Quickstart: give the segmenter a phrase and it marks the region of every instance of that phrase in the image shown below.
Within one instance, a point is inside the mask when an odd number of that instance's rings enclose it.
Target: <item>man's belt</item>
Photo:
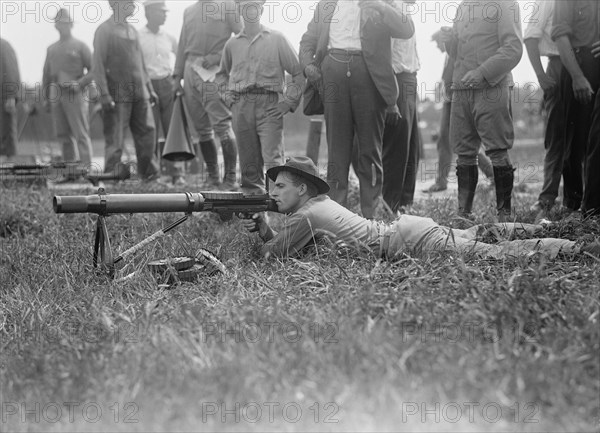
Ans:
[[[349,50],[334,48],[332,48],[328,50],[329,55],[330,54],[337,55],[358,56],[362,56],[362,51],[360,50]]]
[[[248,88],[241,91],[240,93],[242,94],[263,95],[277,94],[278,92],[271,90],[263,88],[255,87],[251,87],[253,88]]]

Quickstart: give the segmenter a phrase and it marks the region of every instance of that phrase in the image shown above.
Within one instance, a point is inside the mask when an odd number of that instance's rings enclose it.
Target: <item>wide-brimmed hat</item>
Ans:
[[[73,20],[69,13],[68,9],[64,8],[60,8],[62,9],[59,9],[54,19],[54,23],[66,23],[73,24]]]
[[[315,185],[319,194],[327,193],[330,189],[328,184],[318,176],[318,170],[312,159],[304,156],[299,156],[297,157],[293,157],[287,158],[286,163],[283,165],[274,167],[267,170],[267,175],[272,181],[276,181],[278,174],[283,171],[294,173],[305,179]]]
[[[168,11],[168,9],[165,1],[155,0],[145,0],[142,5],[146,8],[151,7],[159,9],[164,11]]]

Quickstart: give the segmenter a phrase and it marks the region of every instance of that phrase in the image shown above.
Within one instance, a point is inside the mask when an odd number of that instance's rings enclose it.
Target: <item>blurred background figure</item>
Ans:
[[[532,210],[536,211],[536,222],[546,218],[557,197],[563,170],[563,162],[565,151],[565,129],[564,106],[560,93],[559,85],[561,78],[562,65],[558,50],[551,38],[555,1],[536,0],[535,7],[538,12],[535,20],[531,20],[525,30],[524,41],[528,56],[543,91],[543,107],[545,114],[545,127],[544,146],[545,150],[543,186],[536,203],[532,206]],[[572,191],[582,191],[582,181],[581,176],[566,176],[563,190],[565,203],[570,203]],[[548,58],[548,63],[545,72],[541,60],[542,55]],[[574,186],[569,182],[575,182]]]
[[[159,167],[155,151],[155,128],[151,103],[156,97],[146,71],[137,31],[127,20],[135,12],[135,2],[131,0],[108,0],[114,14],[99,26],[94,36],[93,75],[100,90],[104,125],[105,147],[105,173],[120,169],[124,145],[124,133],[128,125],[133,137],[137,159],[137,173],[143,181],[152,181],[160,179]]]
[[[2,105],[0,109],[2,112],[0,126],[0,155],[11,157],[16,154],[16,144],[18,140],[17,134],[17,111],[16,106],[17,102],[20,98],[20,76],[16,54],[11,45],[5,39],[0,39],[0,67],[1,101]]]
[[[384,174],[382,192],[383,198],[394,213],[399,211],[403,212],[413,204],[421,146],[417,112],[418,92],[417,73],[420,68],[420,63],[417,50],[416,33],[409,39],[392,39],[392,65],[397,81],[399,92],[397,106],[402,117],[396,125],[386,125],[384,129],[382,153],[383,170]],[[416,0],[395,0],[395,6],[406,13],[403,9],[404,4],[413,4]]]
[[[58,141],[62,144],[62,157],[64,161],[69,162],[78,161],[82,164],[89,167],[92,162],[92,145],[90,136],[87,86],[92,82],[91,70],[92,56],[90,49],[86,44],[72,36],[73,20],[67,9],[60,9],[55,18],[55,27],[59,34],[59,40],[48,47],[43,73],[42,94],[45,98],[46,107],[52,113]]]
[[[233,118],[233,128],[238,139],[242,190],[248,194],[262,194],[266,193],[264,170],[281,164],[284,157],[283,136],[284,116],[298,107],[305,81],[296,51],[284,35],[261,24],[260,20],[263,12],[264,0],[235,0],[244,23],[244,29],[226,43],[217,80],[221,88],[224,101],[231,107]],[[286,87],[285,76],[286,72],[292,76],[292,82]]]
[[[594,55],[594,45],[600,41],[600,0],[582,0],[574,1],[556,0],[552,32],[552,38],[556,44],[564,67],[561,76],[561,89],[566,118],[566,150],[563,169],[563,176],[566,185],[578,186],[583,173],[583,192],[575,190],[565,194],[565,206],[571,211],[577,211],[581,204],[581,211],[585,216],[600,215],[600,99],[599,95],[600,83],[600,57]]]
[[[185,10],[174,72],[174,93],[184,93],[184,99],[200,141],[200,150],[206,165],[208,177],[205,186],[209,188],[216,187],[231,190],[238,189],[236,169],[237,161],[237,146],[231,123],[231,113],[220,97],[218,87],[214,81],[220,64],[223,49],[230,36],[242,31],[242,22],[235,10],[236,6],[232,0],[215,1],[201,0]],[[224,165],[223,185],[221,185],[217,149],[214,139],[215,132],[220,141],[223,153]],[[180,82],[184,79],[183,88]]]
[[[166,21],[168,11],[165,1],[153,0],[147,0],[143,4],[147,21],[147,25],[139,30],[140,43],[147,71],[152,83],[153,88],[157,96],[153,110],[156,132],[155,151],[160,161],[162,149],[159,143],[160,130],[162,126],[162,134],[166,139],[173,110],[174,95],[173,90],[173,67],[178,48],[176,38],[160,28]],[[186,185],[183,162],[172,162],[165,159],[161,161],[165,168],[165,174],[171,178],[173,185],[178,187]]]

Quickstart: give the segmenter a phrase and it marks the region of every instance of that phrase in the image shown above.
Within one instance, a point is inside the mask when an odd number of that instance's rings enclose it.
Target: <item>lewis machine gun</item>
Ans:
[[[94,244],[93,261],[93,266],[97,268],[99,255],[102,267],[106,269],[110,277],[114,278],[116,264],[135,254],[141,249],[164,235],[187,220],[192,213],[209,211],[218,213],[222,220],[230,219],[234,214],[247,218],[256,212],[277,211],[276,203],[267,195],[247,195],[240,192],[217,192],[138,194],[107,194],[104,189],[100,188],[97,194],[84,196],[53,196],[53,207],[56,214],[89,213],[97,214]],[[106,217],[116,214],[155,213],[170,213],[173,212],[183,212],[185,216],[165,227],[113,258],[106,221]]]

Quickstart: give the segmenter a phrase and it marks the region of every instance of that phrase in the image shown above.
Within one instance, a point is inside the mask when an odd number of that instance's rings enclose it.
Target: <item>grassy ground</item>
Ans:
[[[450,254],[424,257],[406,254],[396,263],[380,262],[368,251],[342,249],[323,244],[298,259],[267,262],[260,261],[258,237],[244,232],[236,220],[224,224],[210,214],[201,214],[146,249],[119,270],[118,277],[140,269],[141,273],[125,282],[110,281],[90,267],[94,218],[87,215],[54,215],[51,206],[51,190],[18,186],[0,189],[0,393],[1,431],[597,431],[600,427],[600,315],[600,262],[590,256],[563,257],[550,261],[540,256],[504,261],[471,260]],[[172,289],[160,289],[144,266],[149,260],[195,253],[201,246],[218,254],[229,268],[228,276],[205,277],[200,283],[185,283]],[[178,217],[174,215],[113,215],[108,221],[114,251],[121,251]],[[453,226],[456,200],[429,198],[416,204],[414,212]],[[559,224],[544,235],[586,240],[599,234],[598,222]],[[538,192],[522,181],[517,186],[515,204],[520,221],[531,222],[534,216],[527,210]],[[488,221],[492,215],[493,190],[483,185],[476,196],[477,221]],[[539,160],[539,154],[527,149],[513,154],[516,161]],[[143,186],[132,184],[111,188],[111,192],[140,192]],[[424,162],[433,163],[433,154]]]

